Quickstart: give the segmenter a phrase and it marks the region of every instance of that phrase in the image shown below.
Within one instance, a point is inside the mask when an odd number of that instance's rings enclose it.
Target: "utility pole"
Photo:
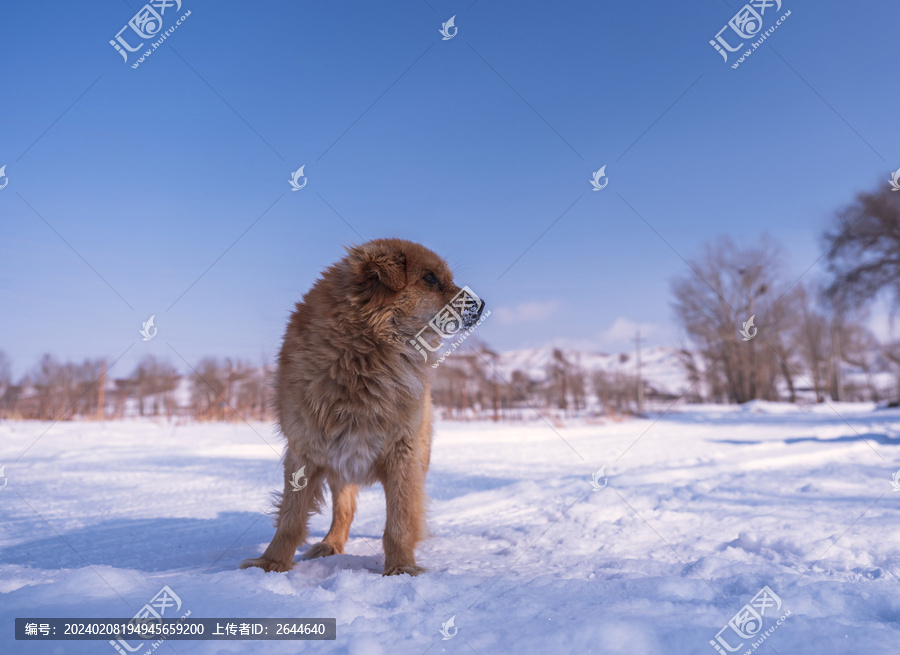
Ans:
[[[636,330],[636,356],[637,378],[637,407],[638,413],[642,413],[643,409],[643,386],[641,370],[642,365],[641,360],[641,349],[640,330]]]
[[[842,357],[841,353],[840,332],[840,327],[832,324],[833,364],[835,379],[835,401],[843,401],[843,388],[841,370],[841,363]]]
[[[102,365],[101,376],[100,376],[98,397],[97,416],[97,420],[104,420],[104,405],[105,387],[106,365],[106,361],[104,358]]]
[[[499,421],[499,402],[497,386],[497,376],[496,372],[492,374],[492,383],[493,417],[493,421],[495,422]]]

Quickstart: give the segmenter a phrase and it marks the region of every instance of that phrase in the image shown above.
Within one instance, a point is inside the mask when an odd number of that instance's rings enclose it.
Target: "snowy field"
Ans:
[[[428,481],[431,537],[418,549],[418,561],[430,571],[420,577],[381,577],[384,498],[379,487],[363,490],[346,555],[299,563],[287,574],[237,569],[240,560],[260,554],[274,533],[267,515],[270,492],[280,487],[280,441],[267,424],[159,424],[147,421],[58,423],[0,422],[0,461],[8,481],[0,496],[0,653],[117,653],[106,641],[32,643],[13,640],[14,617],[129,617],[167,584],[193,617],[336,617],[337,641],[167,641],[156,652],[195,653],[500,654],[715,654],[711,641],[766,586],[782,605],[763,607],[762,628],[739,620],[736,625],[752,637],[742,641],[730,626],[720,636],[741,654],[767,632],[756,652],[780,655],[895,652],[900,638],[900,493],[892,492],[892,476],[900,466],[900,411],[848,405],[799,409],[781,405],[753,404],[742,407],[685,409],[662,418],[554,426],[539,421],[525,424],[445,423],[438,425]],[[311,524],[315,541],[325,535],[329,519],[320,515]],[[456,636],[444,640],[439,630],[453,616]],[[590,478],[602,465],[605,474],[594,491]]]

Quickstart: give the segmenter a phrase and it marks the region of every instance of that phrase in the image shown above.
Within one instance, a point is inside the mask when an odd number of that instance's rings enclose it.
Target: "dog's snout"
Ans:
[[[473,327],[478,321],[482,314],[485,304],[483,300],[480,300],[477,306],[473,305],[466,310],[463,315],[463,327],[468,328]]]

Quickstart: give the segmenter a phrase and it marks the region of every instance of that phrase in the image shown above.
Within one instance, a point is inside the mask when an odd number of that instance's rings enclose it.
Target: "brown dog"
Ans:
[[[276,382],[275,405],[282,432],[288,442],[283,461],[285,485],[278,507],[275,536],[262,557],[243,561],[240,568],[257,566],[269,571],[291,570],[296,548],[307,539],[307,519],[321,508],[325,480],[332,492],[333,520],[326,537],[305,554],[305,559],[343,553],[356,507],[357,484],[383,483],[388,511],[383,540],[385,555],[384,575],[422,573],[415,560],[415,546],[425,535],[425,475],[429,465],[432,434],[432,411],[426,349],[422,349],[420,333],[461,291],[454,283],[445,261],[419,244],[397,239],[380,239],[347,249],[347,257],[326,270],[293,312],[284,336]],[[470,327],[481,313],[483,303],[463,305],[458,313],[443,311],[444,317],[456,315],[456,329]],[[431,331],[430,347],[439,341]]]

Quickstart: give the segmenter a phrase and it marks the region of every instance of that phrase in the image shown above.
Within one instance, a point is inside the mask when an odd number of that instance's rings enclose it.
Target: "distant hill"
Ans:
[[[635,352],[613,354],[572,349],[558,349],[548,346],[535,348],[511,350],[498,353],[497,369],[508,381],[517,370],[535,383],[545,383],[554,358],[554,351],[559,350],[566,362],[585,372],[589,390],[593,391],[591,381],[595,372],[636,376],[638,371]],[[692,384],[686,365],[692,362],[697,370],[702,372],[707,367],[697,356],[687,351],[665,346],[653,346],[642,349],[640,373],[644,383],[645,394],[661,396],[681,396]],[[843,361],[841,371],[845,394],[851,400],[882,400],[899,397],[900,374],[884,356],[874,353],[867,360],[867,369]],[[800,364],[793,362],[795,389],[800,400],[815,400],[810,386],[811,376]],[[786,400],[788,396],[787,386],[780,379],[778,384]],[[692,391],[702,394],[704,389],[701,381]]]
[[[683,361],[685,354],[678,349],[662,346],[654,346],[642,350],[640,372],[645,384],[645,388],[664,395],[680,395],[690,384]],[[613,354],[566,349],[559,349],[566,361],[585,371],[590,379],[593,372],[620,373],[634,375],[638,373],[636,356],[632,353],[621,353]],[[524,373],[535,382],[546,381],[548,367],[553,360],[554,348],[550,347],[514,350],[500,353],[498,371],[508,379],[516,369]]]

